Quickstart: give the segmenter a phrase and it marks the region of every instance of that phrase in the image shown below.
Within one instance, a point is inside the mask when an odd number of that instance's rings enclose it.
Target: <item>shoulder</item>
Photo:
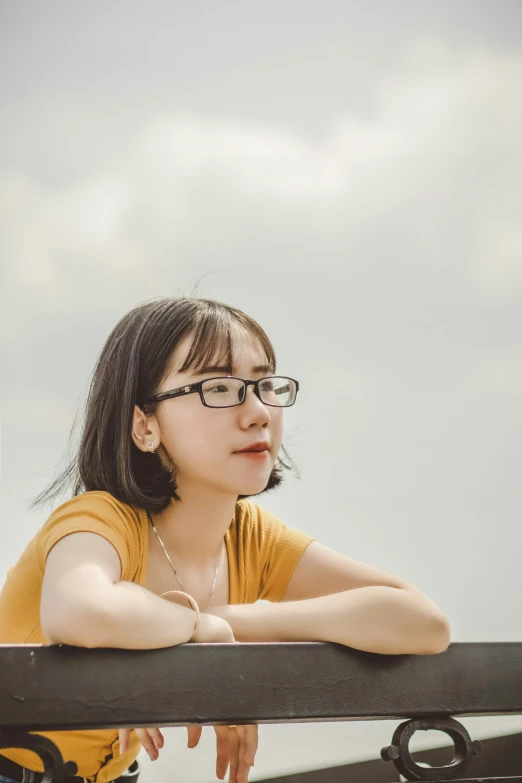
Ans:
[[[108,492],[100,491],[91,491],[77,495],[63,503],[54,510],[37,535],[37,549],[40,566],[43,567],[47,556],[54,545],[65,536],[80,532],[93,532],[105,538],[116,548],[122,561],[129,562],[135,559],[134,555],[142,548],[140,544],[140,510],[120,501]]]
[[[238,538],[242,545],[245,560],[250,566],[255,575],[256,589],[255,601],[259,598],[272,601],[280,601],[299,560],[307,547],[313,541],[313,537],[293,527],[287,526],[275,515],[267,509],[247,499],[242,499],[237,505]]]
[[[236,523],[239,531],[245,534],[256,535],[260,536],[267,533],[283,524],[278,518],[269,511],[258,504],[246,499],[242,499],[237,502],[236,509]]]
[[[272,512],[258,504],[247,499],[243,499],[237,502],[236,511],[236,521],[239,535],[243,538],[256,542],[260,548],[269,548],[275,545],[291,545],[298,541],[300,543],[305,541],[310,542],[313,538],[291,526],[287,526]]]
[[[95,519],[101,517],[115,520],[120,519],[126,521],[139,521],[139,510],[119,500],[106,491],[88,491],[75,496],[63,503],[54,510],[47,521],[46,525],[58,519],[62,520],[71,517],[82,517]]]

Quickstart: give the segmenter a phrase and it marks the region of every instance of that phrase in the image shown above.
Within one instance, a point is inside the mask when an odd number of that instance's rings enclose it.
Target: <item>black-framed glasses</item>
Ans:
[[[255,380],[247,380],[231,376],[223,376],[206,379],[202,381],[163,392],[147,399],[143,402],[142,406],[193,393],[198,392],[202,403],[205,407],[220,408],[226,408],[241,405],[245,400],[248,386],[253,385],[255,394],[264,404],[275,407],[288,407],[294,404],[296,399],[299,383],[291,378],[279,376],[270,376]]]

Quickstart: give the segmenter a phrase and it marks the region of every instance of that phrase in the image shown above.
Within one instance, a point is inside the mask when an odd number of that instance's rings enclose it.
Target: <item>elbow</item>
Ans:
[[[434,617],[430,622],[423,634],[421,641],[421,648],[414,654],[425,655],[435,655],[445,652],[449,647],[451,640],[451,631],[448,620],[442,614]]]
[[[89,630],[76,633],[70,629],[62,631],[59,629],[54,629],[50,631],[43,629],[43,634],[48,645],[66,645],[70,646],[88,648],[92,649],[107,646],[101,638],[99,639],[92,633],[88,631]]]
[[[81,607],[76,607],[67,612],[63,612],[58,616],[47,617],[42,613],[41,618],[41,626],[43,634],[48,644],[53,645],[63,644],[76,647],[93,648],[106,646],[107,635],[104,630],[106,624],[102,613],[91,608]]]
[[[433,655],[445,652],[449,647],[451,640],[451,631],[448,619],[436,604],[431,601],[417,588],[408,584],[406,588],[411,598],[413,594],[416,607],[416,618],[414,622],[417,640],[415,645],[416,649],[410,651],[414,654],[423,655]]]

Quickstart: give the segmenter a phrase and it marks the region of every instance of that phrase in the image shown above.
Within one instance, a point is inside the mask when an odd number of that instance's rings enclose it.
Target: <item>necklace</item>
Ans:
[[[149,512],[147,510],[147,515],[153,530],[174,573],[183,591],[186,592],[184,587],[177,573],[173,563],[156,528]],[[209,596],[208,602],[205,608],[207,608],[210,602],[216,582],[223,547],[221,545],[216,562],[216,568],[212,585]]]

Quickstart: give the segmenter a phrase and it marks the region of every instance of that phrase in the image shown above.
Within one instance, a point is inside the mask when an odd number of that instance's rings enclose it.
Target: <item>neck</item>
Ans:
[[[158,514],[151,514],[152,520],[167,550],[175,553],[180,559],[202,564],[208,561],[215,562],[225,534],[230,526],[235,512],[237,497],[203,488],[199,486],[185,486],[179,488],[180,501],[172,501],[168,508]]]

